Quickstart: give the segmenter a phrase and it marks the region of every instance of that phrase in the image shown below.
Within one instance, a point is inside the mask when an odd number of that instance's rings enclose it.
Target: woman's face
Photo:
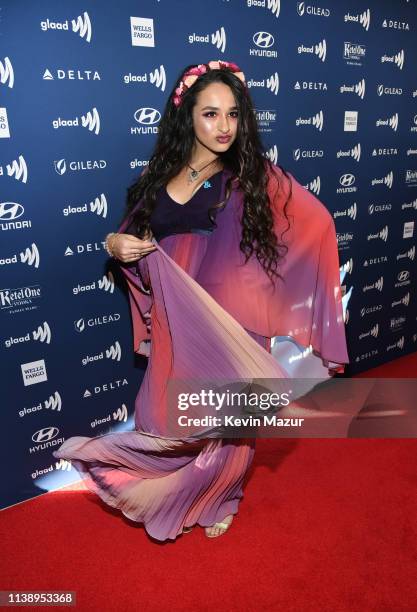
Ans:
[[[238,109],[232,91],[228,85],[220,82],[216,82],[210,84],[197,95],[197,99],[192,111],[194,132],[196,140],[199,144],[217,154],[227,151],[236,138],[238,126]]]

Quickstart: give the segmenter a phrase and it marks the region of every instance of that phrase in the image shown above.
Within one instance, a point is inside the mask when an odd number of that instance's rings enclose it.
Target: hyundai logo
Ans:
[[[4,202],[0,204],[0,220],[4,221],[9,220],[16,219],[24,213],[24,209],[22,205],[14,202]]]
[[[341,185],[346,187],[350,186],[355,182],[355,178],[353,174],[348,173],[343,175],[342,175],[340,179],[340,183]]]
[[[152,125],[156,123],[161,119],[161,113],[157,110],[152,108],[144,107],[145,108],[140,108],[135,112],[134,117],[137,122],[144,125]]]
[[[253,36],[253,41],[255,45],[261,48],[268,48],[274,45],[274,39],[273,35],[267,32],[266,32],[261,31],[256,33]]]

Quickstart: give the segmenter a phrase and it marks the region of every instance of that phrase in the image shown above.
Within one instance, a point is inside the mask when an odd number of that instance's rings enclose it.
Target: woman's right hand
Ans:
[[[149,239],[140,239],[130,234],[117,233],[109,238],[109,246],[113,256],[124,263],[128,263],[133,262],[143,257],[156,249],[155,245]]]

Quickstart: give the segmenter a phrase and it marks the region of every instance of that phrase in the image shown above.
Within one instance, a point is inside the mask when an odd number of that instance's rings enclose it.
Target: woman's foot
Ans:
[[[225,517],[222,522],[216,522],[213,526],[207,527],[205,529],[206,536],[211,538],[216,537],[222,535],[226,532],[233,520],[233,516],[232,514]]]

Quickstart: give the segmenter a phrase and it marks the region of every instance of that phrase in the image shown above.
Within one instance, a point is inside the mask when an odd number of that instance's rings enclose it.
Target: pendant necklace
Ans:
[[[204,166],[199,170],[194,169],[191,165],[187,163],[187,165],[190,169],[192,171],[188,173],[188,182],[191,183],[197,180],[197,179],[203,170],[218,160],[217,156],[216,158]]]

